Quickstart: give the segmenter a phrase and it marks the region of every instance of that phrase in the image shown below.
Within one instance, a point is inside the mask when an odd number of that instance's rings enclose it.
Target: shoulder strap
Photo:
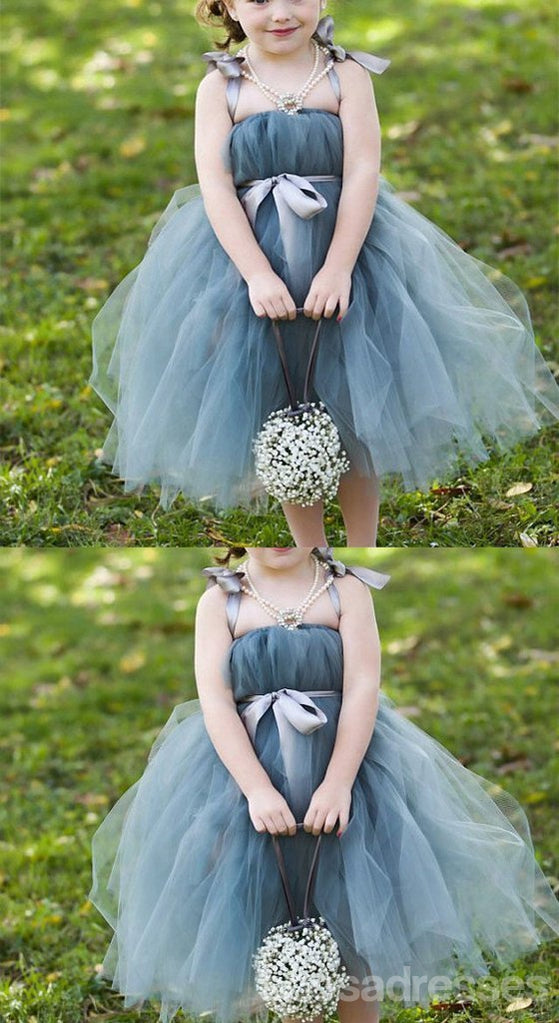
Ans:
[[[329,587],[327,591],[330,597],[332,604],[339,620],[341,616],[341,603],[339,593],[334,580]]]
[[[226,615],[228,627],[233,638],[239,612],[242,593],[241,584],[245,574],[241,571],[236,571],[223,567],[208,567],[201,570],[207,581],[207,588],[217,584],[226,594]]]
[[[226,86],[226,96],[228,111],[232,121],[234,121],[234,117],[238,102],[242,78],[238,77],[239,78],[228,78]]]
[[[233,639],[235,635],[235,630],[238,618],[240,607],[240,603],[242,595],[242,591],[240,591],[233,593],[228,593],[226,599],[226,614],[228,626]]]
[[[341,88],[338,74],[334,66],[328,72],[328,76],[331,86],[336,97],[339,103],[341,97]]]
[[[228,109],[232,121],[233,120],[238,100],[242,80],[241,71],[241,63],[245,60],[244,56],[220,51],[209,51],[202,54],[202,59],[208,63],[206,74],[217,68],[227,80],[226,89],[226,97]]]

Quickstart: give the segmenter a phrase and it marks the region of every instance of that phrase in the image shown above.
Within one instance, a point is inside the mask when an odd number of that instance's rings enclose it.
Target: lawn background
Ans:
[[[121,484],[96,459],[112,418],[89,387],[91,322],[105,299],[144,255],[151,229],[177,187],[194,181],[193,110],[196,85],[205,68],[199,54],[214,47],[212,37],[194,23],[191,3],[96,0],[92,5],[63,0],[7,0],[3,8],[3,268],[6,279],[0,364],[3,370],[0,490],[6,504],[0,527],[1,545],[208,545],[222,537],[261,545],[290,542],[281,511],[255,515],[235,510],[222,519],[179,501],[166,513],[157,508],[157,491],[124,497]],[[342,45],[360,47],[392,58],[390,70],[374,82],[383,130],[383,174],[409,201],[478,258],[506,272],[526,293],[540,349],[554,368],[559,362],[556,344],[556,173],[557,89],[554,38],[556,22],[553,0],[472,0],[388,0],[373,11],[366,0],[330,6],[336,18],[336,38]],[[403,494],[396,485],[384,488],[379,545],[556,545],[559,533],[554,503],[554,429],[473,471],[465,470],[449,490],[435,485],[429,494]],[[327,512],[329,541],[344,544],[340,514],[333,505]]]
[[[199,570],[211,560],[204,550],[33,550],[0,551],[3,590],[0,620],[0,661],[3,667],[0,695],[0,919],[0,1017],[8,1023],[77,1023],[96,1020],[156,1022],[157,1012],[147,1008],[139,1017],[121,1012],[119,998],[98,980],[96,969],[108,945],[110,930],[88,901],[91,835],[116,800],[143,772],[150,745],[177,703],[196,696],[192,669],[194,608],[204,585]],[[557,826],[559,786],[557,722],[557,616],[559,592],[557,552],[548,550],[395,550],[335,552],[349,562],[365,564],[392,573],[392,583],[374,598],[383,646],[383,687],[403,712],[442,743],[469,768],[503,786],[523,804],[530,822],[537,858],[547,875],[559,886]],[[558,940],[507,970],[526,997],[529,976],[544,977],[550,997],[533,999],[531,1006],[507,1012],[508,997],[490,1003],[484,981],[470,1007],[461,1012],[393,1008],[383,1018],[395,1023],[468,1023],[552,1023],[559,1016]]]

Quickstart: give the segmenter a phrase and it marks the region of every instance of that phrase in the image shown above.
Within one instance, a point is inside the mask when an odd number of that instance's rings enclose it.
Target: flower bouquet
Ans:
[[[292,409],[288,407],[274,412],[269,416],[254,441],[255,467],[256,475],[268,492],[280,501],[309,506],[322,499],[331,499],[336,495],[341,475],[349,470],[350,464],[342,447],[338,430],[322,403],[309,403]]]
[[[272,928],[253,958],[256,990],[265,1003],[267,1008],[282,1018],[292,1017],[303,1023],[311,1023],[318,1015],[328,1018],[335,1013],[342,989],[350,984],[350,978],[342,965],[338,947],[322,917],[300,921],[295,925],[287,923]]]

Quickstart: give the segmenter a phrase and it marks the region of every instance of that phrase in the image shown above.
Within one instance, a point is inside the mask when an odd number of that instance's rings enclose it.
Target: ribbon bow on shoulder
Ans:
[[[371,72],[382,74],[390,64],[391,60],[358,50],[346,50],[341,46],[334,43],[333,37],[334,22],[332,16],[328,15],[320,19],[314,35],[321,44],[327,48],[333,58],[338,61],[343,61],[349,57]]]
[[[216,584],[226,593],[235,593],[240,592],[242,580],[244,579],[245,573],[239,570],[235,571],[225,567],[206,567],[201,571],[207,580],[207,588]]]
[[[202,59],[206,61],[208,65],[206,74],[217,68],[225,78],[236,78],[241,76],[241,63],[245,61],[245,56],[219,51],[209,51],[202,54]]]
[[[354,576],[367,585],[376,589],[382,589],[390,580],[391,576],[362,566],[346,565],[342,562],[334,559],[331,547],[314,548],[313,553],[330,568],[335,577],[340,577],[349,574]]]

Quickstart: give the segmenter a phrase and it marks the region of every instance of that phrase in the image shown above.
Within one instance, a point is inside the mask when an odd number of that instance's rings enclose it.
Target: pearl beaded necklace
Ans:
[[[333,583],[333,576],[329,574],[325,582],[317,590],[317,586],[320,564],[319,560],[313,553],[312,556],[315,565],[313,582],[308,594],[300,604],[295,607],[279,608],[260,594],[256,588],[249,572],[247,564],[241,566],[250,585],[250,589],[241,584],[241,591],[254,598],[261,607],[282,627],[292,631],[302,624],[304,615],[308,609],[317,599]]]
[[[319,45],[313,38],[311,41],[315,49],[313,68],[309,77],[298,93],[281,93],[265,83],[259,78],[248,57],[248,47],[244,47],[239,53],[244,57],[249,70],[241,69],[241,75],[258,86],[261,90],[281,111],[291,115],[298,113],[303,107],[303,101],[307,95],[322,78],[330,71],[334,64],[335,59],[331,58],[321,72],[317,73],[320,52],[329,55],[328,49]]]

